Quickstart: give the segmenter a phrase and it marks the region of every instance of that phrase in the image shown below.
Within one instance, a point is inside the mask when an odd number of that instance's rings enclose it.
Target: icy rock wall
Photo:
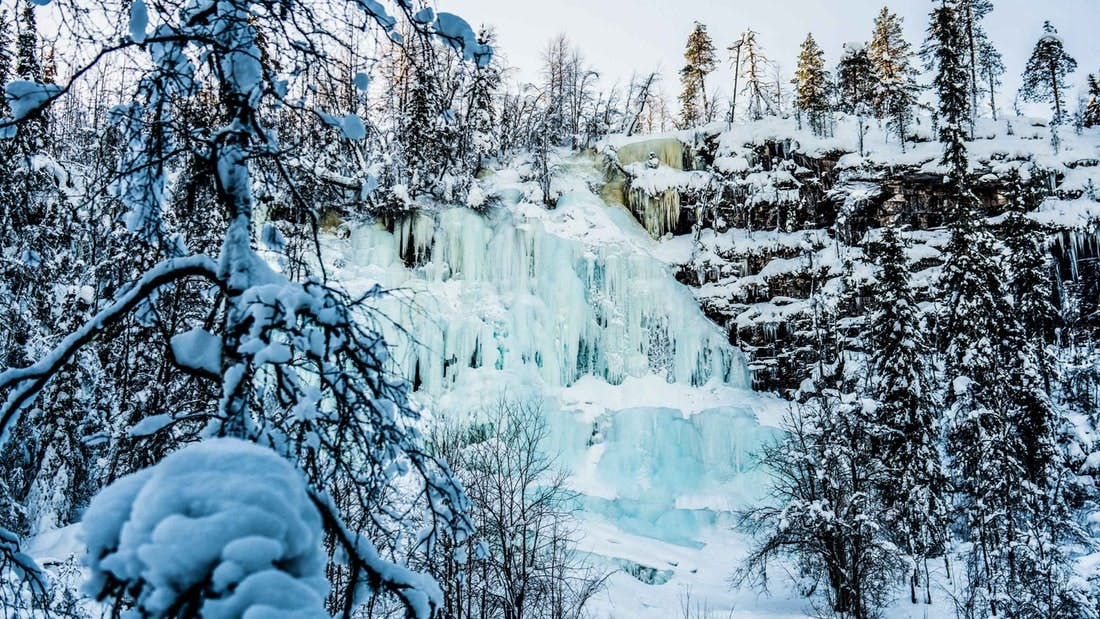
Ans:
[[[669,189],[661,191],[655,195],[650,195],[645,189],[637,187],[631,187],[628,196],[628,205],[645,229],[655,238],[661,238],[666,234],[675,230],[679,220],[681,205],[680,192],[676,189]]]
[[[421,389],[437,394],[458,381],[466,370],[485,367],[508,372],[533,367],[548,385],[569,386],[582,376],[593,375],[617,385],[627,376],[660,375],[670,382],[697,385],[713,380],[745,386],[744,362],[715,327],[704,318],[691,295],[670,276],[668,267],[650,256],[615,243],[587,243],[547,231],[540,219],[519,220],[510,210],[484,216],[463,208],[416,215],[396,225],[394,234],[373,227],[353,232],[351,260],[384,270],[375,275],[383,286],[397,291],[382,309],[390,319],[414,337],[419,346],[401,346],[396,355],[400,367]],[[421,263],[407,269],[405,257]]]
[[[661,138],[626,144],[618,148],[617,152],[620,163],[624,166],[638,162],[648,161],[650,153],[656,154],[659,160],[665,165],[678,170],[683,170],[684,152],[684,144],[677,138]]]

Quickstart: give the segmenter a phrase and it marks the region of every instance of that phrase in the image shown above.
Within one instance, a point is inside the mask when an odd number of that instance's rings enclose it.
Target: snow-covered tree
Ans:
[[[782,557],[794,558],[805,595],[811,595],[822,584],[831,609],[840,616],[863,619],[876,617],[890,595],[901,564],[896,547],[883,536],[886,524],[879,520],[874,497],[874,474],[868,431],[857,399],[827,389],[791,412],[785,422],[783,439],[763,449],[761,455],[773,477],[773,503],[746,511],[739,522],[743,529],[754,534],[757,542],[735,577],[736,584],[752,584],[766,590],[768,566]]]
[[[738,96],[747,102],[747,114],[749,119],[758,120],[767,115],[775,114],[777,105],[776,84],[772,83],[769,73],[770,62],[757,39],[758,33],[750,30],[744,32],[736,46],[736,57],[739,63],[734,67],[739,85],[735,84],[738,89]]]
[[[974,199],[966,181],[968,162],[965,143],[967,134],[963,126],[967,122],[969,105],[966,86],[968,79],[965,57],[965,44],[955,8],[952,4],[946,2],[933,10],[929,32],[931,63],[935,71],[934,84],[939,100],[939,140],[943,147],[942,165],[947,168],[950,196],[949,208],[959,209],[952,219],[968,219],[974,205]]]
[[[11,15],[7,10],[0,10],[0,84],[7,84],[12,78],[14,67],[12,48],[13,39]],[[6,97],[0,97],[0,117],[7,117],[10,111]]]
[[[22,9],[19,14],[18,33],[16,43],[16,60],[15,75],[22,79],[32,81],[41,81],[42,73],[38,50],[38,33],[35,9],[36,4],[30,0],[21,1]]]
[[[695,22],[693,29],[688,38],[684,55],[685,65],[680,71],[681,87],[679,98],[681,109],[680,114],[681,126],[690,127],[712,119],[713,112],[710,108],[706,88],[706,78],[716,67],[715,47],[705,24]]]
[[[826,131],[827,124],[825,120],[830,111],[829,90],[830,76],[825,67],[824,53],[813,38],[812,34],[808,34],[802,45],[794,80],[796,88],[796,102],[798,109],[806,114],[810,125],[816,135],[823,135]]]
[[[1042,170],[1035,165],[1014,170],[1008,180],[1011,200],[1003,228],[1005,250],[1005,277],[1022,331],[1022,335],[1029,341],[1041,347],[1054,341],[1061,322],[1058,310],[1054,304],[1054,269],[1047,246],[1047,235],[1039,224],[1025,215],[1039,207],[1046,196]]]
[[[903,148],[906,140],[906,131],[912,115],[912,107],[916,102],[918,87],[916,81],[917,72],[912,62],[913,50],[903,35],[901,18],[884,7],[875,19],[873,35],[868,50],[868,58],[873,68],[873,103],[876,116],[881,119],[888,119],[898,135]]]
[[[982,40],[977,51],[976,67],[981,86],[988,98],[988,104],[993,120],[997,120],[998,112],[996,97],[999,88],[1002,84],[1002,77],[1006,71],[1001,54],[988,40]]]
[[[875,487],[882,514],[881,519],[890,536],[911,559],[913,568],[910,578],[910,598],[916,604],[922,586],[924,602],[932,602],[927,558],[941,554],[946,549],[950,510],[947,477],[941,466],[939,411],[930,363],[931,348],[925,340],[921,316],[910,286],[910,274],[902,240],[893,226],[883,231],[878,258],[881,268],[875,293],[878,309],[871,315],[866,331],[869,376],[868,395],[876,403],[867,418],[871,457],[876,467]]]
[[[868,106],[873,105],[874,89],[874,67],[869,57],[867,44],[863,43],[847,43],[844,48],[837,70],[837,92],[838,108],[846,113],[853,114],[861,104]]]
[[[1062,124],[1065,120],[1066,106],[1065,93],[1068,88],[1065,78],[1077,68],[1077,62],[1065,51],[1062,40],[1053,25],[1048,21],[1043,24],[1043,34],[1036,44],[1025,68],[1019,93],[1023,100],[1033,102],[1050,102],[1054,112],[1052,124]]]
[[[81,523],[92,576],[88,587],[118,615],[131,605],[142,617],[159,618],[223,617],[234,618],[261,615],[321,619],[328,617],[324,603],[328,588],[322,544],[322,515],[298,471],[274,451],[242,440],[223,438],[190,445],[172,454],[157,464],[116,481],[94,499]]]
[[[996,614],[999,603],[1006,594],[1011,566],[1006,552],[1016,541],[1012,509],[1021,473],[1019,460],[1020,446],[1001,389],[1007,383],[1000,361],[1000,342],[1011,319],[1004,283],[995,258],[994,240],[977,215],[977,201],[970,187],[965,139],[969,112],[965,39],[955,6],[945,3],[933,10],[930,37],[934,44],[936,74],[934,82],[939,95],[940,133],[947,186],[947,212],[951,233],[939,285],[945,301],[939,317],[940,341],[944,355],[947,414],[947,449],[966,537],[971,544],[966,560],[968,589],[961,604],[968,615]]]
[[[217,391],[217,399],[190,418],[174,418],[175,406],[144,421],[139,433],[173,435],[175,423],[204,425],[204,434],[237,437],[271,446],[309,483],[309,497],[325,526],[330,575],[339,575],[339,589],[330,596],[330,612],[352,613],[363,600],[356,595],[362,585],[403,605],[410,616],[428,618],[440,602],[437,586],[382,556],[372,538],[393,548],[402,521],[384,507],[405,503],[401,510],[426,513],[428,527],[421,541],[429,546],[444,528],[460,532],[468,528],[461,512],[465,499],[444,469],[421,449],[411,423],[418,415],[408,399],[408,384],[390,374],[387,348],[367,309],[375,293],[356,299],[328,283],[322,265],[305,276],[272,268],[255,249],[256,209],[275,189],[293,195],[304,154],[293,141],[282,142],[273,124],[281,114],[296,114],[302,124],[319,119],[329,141],[357,144],[368,136],[365,122],[352,110],[316,105],[296,94],[309,88],[301,66],[345,75],[323,47],[345,47],[371,23],[387,38],[397,38],[397,20],[376,3],[297,2],[290,10],[282,0],[229,0],[164,7],[134,0],[123,10],[114,5],[95,7],[73,0],[53,0],[63,39],[76,44],[80,35],[66,28],[126,28],[124,37],[102,33],[105,49],[72,73],[78,81],[120,53],[145,53],[140,71],[117,76],[129,93],[111,115],[114,125],[102,146],[119,151],[109,184],[92,188],[126,210],[118,220],[128,235],[162,261],[121,274],[117,287],[92,290],[85,300],[87,316],[68,310],[50,349],[31,363],[6,364],[0,375],[0,446],[9,445],[20,424],[43,424],[32,408],[96,340],[110,340],[130,318],[156,328],[169,359],[162,381],[194,375]],[[166,189],[173,173],[187,168],[188,156],[196,152],[211,163],[215,207],[226,216],[217,258],[191,252],[166,217]],[[488,59],[469,25],[458,17],[402,3],[398,6],[419,36],[436,38],[475,64]],[[13,116],[0,121],[0,135],[21,135],[35,115],[77,90],[72,82],[53,86],[26,80],[7,85]],[[205,87],[219,93],[209,136],[190,136],[202,143],[197,151],[185,150],[177,134],[184,104]],[[206,305],[203,322],[171,322],[157,311],[156,303],[181,285],[200,285]],[[336,179],[359,194],[368,191],[367,178]],[[304,26],[319,45],[303,47],[297,33]],[[158,597],[158,608],[174,608],[170,588]],[[135,604],[143,605],[139,590],[125,588]]]
[[[444,584],[444,617],[498,617],[502,619],[550,619],[579,616],[604,579],[599,573],[584,566],[572,546],[575,523],[568,505],[577,497],[566,485],[564,472],[547,451],[551,436],[541,404],[537,401],[501,400],[459,420],[444,420],[428,434],[430,447],[444,457],[470,496],[470,515],[476,534],[451,549],[446,560],[431,563],[429,569]]]
[[[1100,126],[1100,82],[1095,74],[1088,75],[1088,95],[1083,117],[1083,126],[1090,127]]]
[[[474,158],[473,167],[475,175],[484,164],[485,160],[499,152],[499,143],[497,121],[498,115],[495,99],[502,84],[502,71],[495,57],[487,63],[475,67],[470,85],[467,92],[468,126],[471,156]],[[484,28],[478,34],[478,44],[490,49],[495,45],[496,35],[492,29]]]
[[[970,72],[969,89],[971,100],[970,124],[972,134],[974,122],[978,114],[979,83],[984,70],[991,68],[986,64],[994,57],[999,58],[999,54],[993,46],[982,25],[982,21],[993,9],[993,0],[957,0],[957,9],[966,46]],[[984,55],[985,62],[981,61]]]

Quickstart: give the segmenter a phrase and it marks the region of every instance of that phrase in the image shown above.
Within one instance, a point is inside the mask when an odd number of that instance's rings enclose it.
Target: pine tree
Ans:
[[[20,18],[16,47],[16,66],[15,73],[18,78],[33,81],[40,82],[42,78],[37,48],[38,38],[36,19],[34,5],[30,0],[24,0],[23,7]]]
[[[37,48],[38,36],[34,3],[29,0],[25,0],[18,24],[18,33],[16,41],[15,64],[15,78],[38,82],[42,82],[42,71]],[[46,112],[40,111],[33,116],[31,121],[20,128],[17,142],[19,147],[26,153],[40,150],[45,144],[48,131]]]
[[[706,78],[716,67],[715,48],[704,24],[697,22],[688,38],[684,56],[686,65],[680,71],[682,88],[679,98],[681,105],[681,126],[692,127],[703,121],[710,121],[712,116],[706,91]]]
[[[12,39],[11,25],[9,14],[6,10],[0,10],[0,84],[6,84],[12,79],[13,59],[11,51]],[[8,117],[10,113],[10,109],[6,97],[0,97],[0,117]]]
[[[933,83],[939,99],[938,119],[939,139],[944,148],[941,162],[948,170],[950,189],[950,206],[958,211],[952,219],[960,222],[970,217],[974,199],[966,183],[968,164],[963,126],[967,117],[967,71],[963,57],[963,39],[953,4],[945,3],[933,11],[928,36],[931,42],[932,65],[935,70]]]
[[[815,135],[824,135],[826,126],[825,118],[830,110],[828,91],[830,77],[825,68],[824,53],[813,38],[812,34],[808,34],[802,45],[795,77],[797,107],[808,115],[810,125]]]
[[[468,113],[467,124],[470,135],[471,151],[473,158],[472,168],[475,173],[480,170],[485,159],[497,153],[499,149],[496,124],[497,116],[494,99],[502,81],[501,70],[495,56],[488,63],[475,67],[468,93]],[[479,44],[491,47],[495,42],[495,31],[484,27],[478,34]]]
[[[979,74],[981,67],[980,59],[984,50],[987,54],[990,50],[999,57],[999,53],[993,47],[981,24],[982,20],[993,10],[992,0],[957,0],[957,13],[959,17],[968,57],[967,65],[970,69],[969,89],[971,102],[970,115],[971,136],[973,136],[974,123],[978,114]]]
[[[873,103],[874,67],[870,60],[866,44],[846,44],[837,71],[838,82],[837,87],[838,108],[845,113],[854,114],[861,104],[866,104],[869,108]]]
[[[870,379],[868,394],[876,405],[868,421],[872,459],[877,463],[876,491],[883,513],[881,520],[894,541],[912,559],[913,571],[910,578],[911,601],[916,604],[918,588],[923,585],[925,603],[932,602],[927,560],[945,550],[950,512],[947,478],[942,468],[938,447],[940,426],[929,364],[931,350],[924,339],[919,310],[910,287],[910,274],[901,239],[893,226],[883,230],[879,261],[882,270],[875,291],[879,309],[871,316],[867,330],[867,348],[870,352],[868,367]]]
[[[1060,437],[1066,424],[1062,410],[1049,395],[1056,375],[1047,346],[1054,342],[1061,320],[1054,303],[1052,264],[1044,230],[1025,214],[1039,207],[1046,195],[1041,180],[1041,170],[1034,166],[1015,171],[1009,182],[1012,192],[1011,210],[1005,222],[1005,271],[1014,310],[1013,328],[1004,341],[1006,367],[1010,378],[1006,386],[1006,397],[1012,411],[1026,483],[1021,484],[1017,519],[1023,540],[1013,558],[1015,563],[1008,596],[1011,616],[1096,617],[1084,593],[1073,582],[1073,564],[1064,547],[1086,542],[1088,536],[1075,521],[1070,496],[1075,476],[1068,466]]]
[[[1027,64],[1023,76],[1023,81],[1019,93],[1023,100],[1033,102],[1051,102],[1054,113],[1052,124],[1061,124],[1065,119],[1065,109],[1064,94],[1068,87],[1064,78],[1077,68],[1076,60],[1069,56],[1064,49],[1062,41],[1052,23],[1048,21],[1043,24],[1044,35],[1039,39]]]
[[[906,132],[918,91],[916,80],[917,72],[912,63],[913,49],[904,38],[902,30],[902,19],[884,7],[875,20],[873,36],[868,51],[868,57],[872,65],[874,74],[873,101],[876,117],[890,120],[904,149]]]
[[[739,93],[747,99],[748,105],[748,117],[753,121],[775,113],[776,103],[773,99],[772,93],[777,90],[768,78],[769,61],[758,42],[756,31],[749,30],[742,34],[738,49],[739,66],[735,67],[738,77],[741,82]]]
[[[977,71],[986,95],[988,95],[988,103],[993,120],[997,121],[997,113],[996,94],[1002,83],[1001,78],[1006,72],[1001,53],[986,39],[979,44],[976,63]]]
[[[930,29],[936,72],[934,83],[939,95],[940,137],[944,152],[941,162],[947,169],[946,201],[951,233],[940,283],[946,301],[939,322],[945,369],[948,451],[962,520],[972,548],[967,557],[968,593],[964,602],[968,615],[997,611],[997,604],[1006,592],[1008,571],[1005,552],[1014,542],[1011,506],[1020,476],[1019,447],[1000,388],[1007,382],[998,359],[1001,352],[998,343],[1011,316],[999,270],[994,260],[994,240],[978,217],[976,199],[970,189],[964,125],[969,115],[965,40],[954,4],[945,3],[933,10]]]
[[[1060,316],[1053,302],[1055,295],[1053,288],[1054,274],[1049,251],[1046,246],[1046,234],[1038,223],[1025,215],[1039,208],[1046,196],[1041,170],[1034,166],[1013,171],[1008,180],[1011,199],[1008,215],[1004,223],[1005,263],[1006,279],[1023,335],[1026,340],[1040,346],[1053,342],[1060,324]]]
[[[1090,127],[1100,126],[1100,85],[1095,74],[1088,75],[1088,97],[1083,117],[1083,126]]]

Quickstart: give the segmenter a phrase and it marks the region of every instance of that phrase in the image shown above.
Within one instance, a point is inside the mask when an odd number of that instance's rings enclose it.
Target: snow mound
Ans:
[[[202,590],[201,616],[207,619],[258,619],[266,617],[324,619],[323,601],[329,587],[324,575],[325,560],[321,550],[321,520],[299,476],[288,462],[266,448],[234,439],[216,439],[185,447],[155,466],[120,479],[102,491],[91,503],[82,524],[91,576],[88,592],[97,596],[119,583],[136,592],[136,606],[142,616],[160,617],[180,603],[182,597]]]

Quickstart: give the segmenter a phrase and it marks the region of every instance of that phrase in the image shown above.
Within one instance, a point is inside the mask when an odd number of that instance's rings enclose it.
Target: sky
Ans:
[[[660,68],[664,77],[664,91],[671,97],[676,93],[684,45],[695,21],[706,24],[723,61],[726,57],[725,49],[744,29],[754,29],[769,58],[780,63],[785,76],[792,75],[800,44],[810,31],[825,51],[830,68],[835,64],[845,43],[870,39],[873,20],[885,2],[881,0],[438,0],[438,9],[457,13],[473,24],[488,24],[496,26],[500,48],[509,64],[518,68],[517,79],[534,82],[538,77],[541,50],[552,37],[562,32],[582,50],[590,66],[599,71],[606,84],[628,79],[632,71],[645,72]],[[995,10],[986,20],[986,29],[1004,57],[1007,70],[1002,98],[1009,106],[1019,84],[1020,75],[1047,18],[1063,37],[1067,51],[1078,61],[1078,72],[1070,77],[1074,84],[1083,86],[1087,73],[1100,71],[1100,0],[994,0]],[[904,19],[905,34],[916,49],[920,47],[933,3],[928,0],[893,0],[887,4]],[[727,92],[732,75],[724,64],[707,82]]]

